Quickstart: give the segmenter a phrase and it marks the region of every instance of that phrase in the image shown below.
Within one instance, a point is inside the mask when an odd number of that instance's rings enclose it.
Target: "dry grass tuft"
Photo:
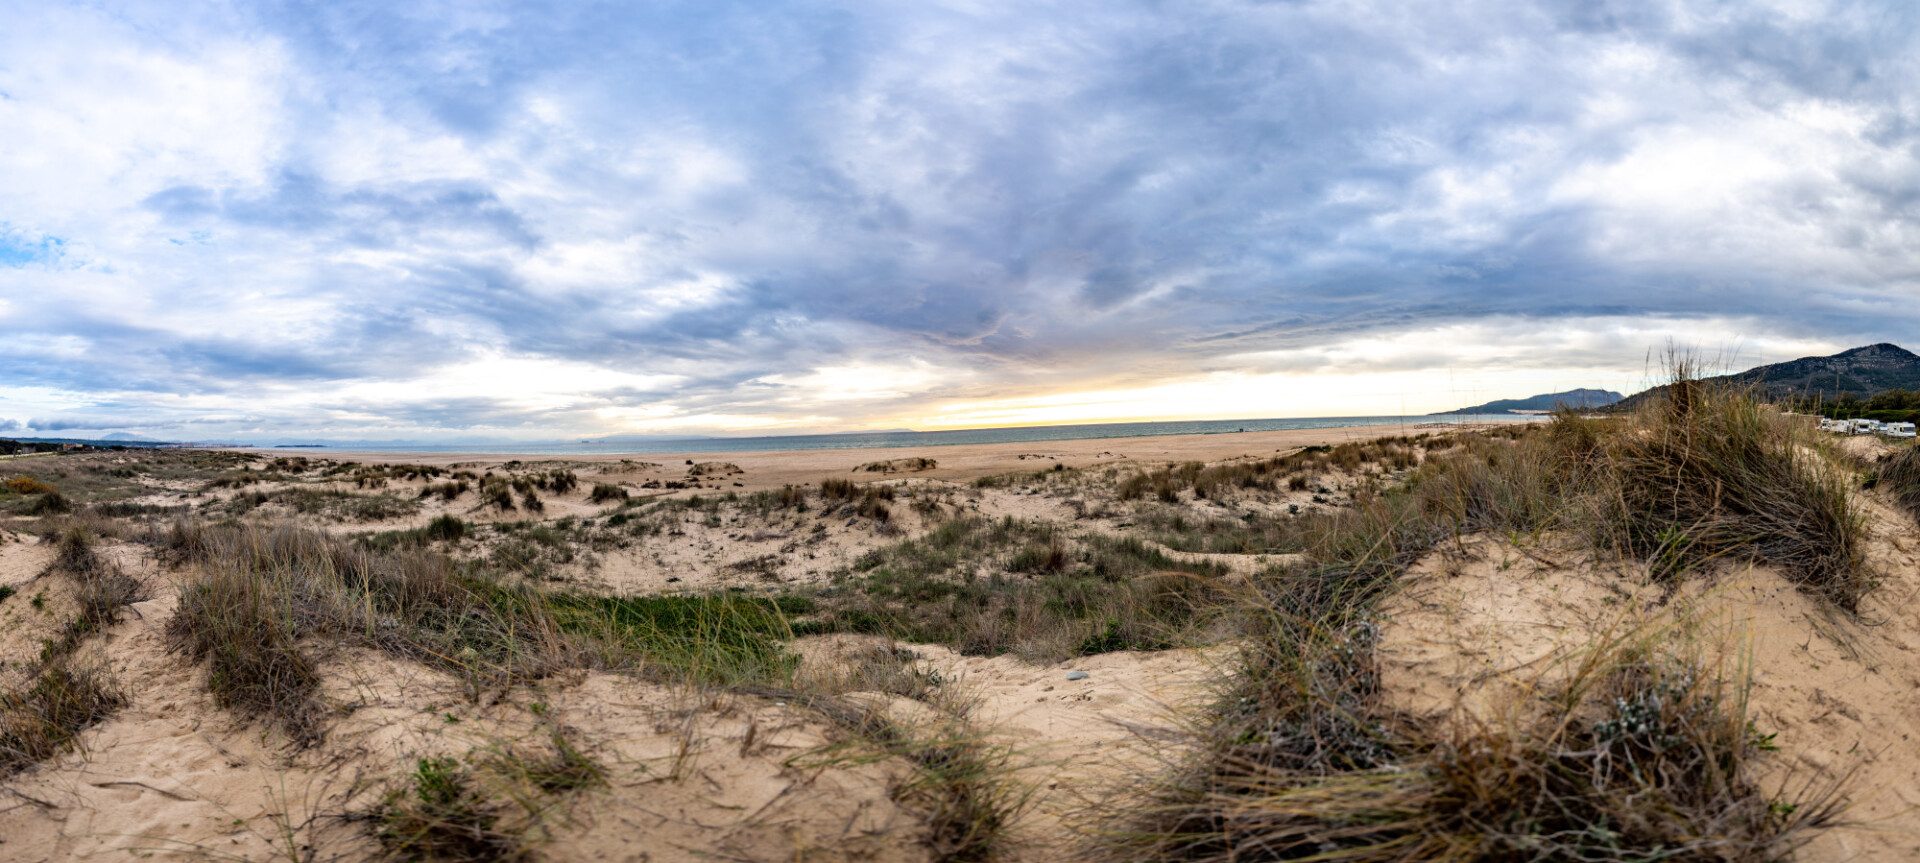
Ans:
[[[60,657],[42,666],[29,685],[21,692],[0,692],[0,779],[28,769],[76,745],[79,733],[108,716],[125,703],[125,696],[104,665],[77,661],[68,657]]]
[[[575,640],[562,633],[543,600],[529,593],[461,573],[448,558],[419,548],[375,551],[323,533],[292,527],[175,527],[179,546],[197,552],[201,568],[182,585],[179,610],[167,625],[174,648],[209,662],[208,686],[222,703],[244,713],[273,717],[296,741],[309,744],[319,738],[325,710],[317,699],[319,674],[304,645],[313,639],[362,644],[453,672],[467,682],[476,697],[486,688],[544,676],[579,662],[586,653]]]
[[[1611,486],[1600,511],[1601,542],[1648,561],[1658,577],[1674,577],[1687,569],[1723,557],[1742,557],[1779,565],[1803,586],[1851,612],[1873,582],[1865,567],[1865,519],[1849,496],[1849,475],[1823,460],[1810,430],[1758,405],[1750,392],[1701,384],[1681,365],[1668,400],[1655,403],[1597,446]]]
[[[502,829],[503,806],[484,792],[470,770],[453,758],[420,758],[409,784],[389,792],[376,816],[376,837],[390,858],[413,861],[444,861],[448,863],[524,860],[531,851],[517,830]]]
[[[1741,684],[1665,647],[1673,632],[1638,630],[1603,641],[1556,670],[1562,677],[1513,687],[1486,716],[1459,710],[1443,721],[1399,715],[1382,705],[1367,627],[1354,626],[1265,675],[1265,686],[1246,688],[1206,738],[1196,770],[1159,789],[1159,806],[1126,815],[1132,825],[1109,836],[1105,859],[1404,861],[1418,860],[1767,861],[1786,859],[1817,830],[1834,823],[1843,805],[1834,782],[1806,789],[1795,799],[1777,798],[1758,785],[1756,765],[1771,742],[1752,729]]]

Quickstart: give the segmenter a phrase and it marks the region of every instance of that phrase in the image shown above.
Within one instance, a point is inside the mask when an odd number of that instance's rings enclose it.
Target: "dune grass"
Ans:
[[[1832,824],[1843,807],[1832,782],[1778,798],[1757,784],[1755,766],[1771,742],[1753,729],[1738,679],[1673,648],[1674,632],[1629,628],[1564,661],[1561,679],[1516,687],[1485,715],[1458,713],[1442,721],[1396,714],[1381,703],[1362,636],[1342,639],[1349,652],[1320,657],[1312,669],[1268,676],[1296,684],[1278,701],[1291,711],[1247,711],[1216,727],[1205,740],[1205,771],[1162,789],[1159,807],[1128,813],[1129,828],[1109,835],[1106,859],[1399,861],[1404,860],[1765,861],[1786,859],[1817,830]]]
[[[38,658],[26,663],[26,683],[17,691],[0,691],[0,778],[8,777],[76,746],[80,732],[106,718],[125,703],[127,697],[104,662],[77,654],[84,639],[104,631],[119,619],[122,607],[145,598],[143,586],[97,552],[95,535],[83,526],[68,526],[54,534],[58,548],[46,574],[64,576],[71,581],[76,609],[60,628],[58,637],[45,642]]]
[[[523,860],[531,853],[519,831],[502,828],[503,807],[495,797],[486,793],[467,767],[454,758],[420,758],[407,785],[390,790],[376,816],[379,823],[374,835],[393,858],[415,861],[445,861],[449,863]]]
[[[1135,538],[1096,534],[1070,540],[1050,525],[963,515],[952,518],[922,536],[875,550],[857,563],[853,575],[827,588],[804,593],[812,608],[793,623],[798,632],[871,632],[911,642],[944,644],[966,654],[991,655],[1012,652],[1037,661],[1055,661],[1077,655],[1131,649],[1157,649],[1189,642],[1192,634],[1212,621],[1211,609],[1219,608],[1218,565],[1177,562]]]
[[[119,620],[122,608],[147,598],[147,592],[140,582],[122,571],[119,566],[100,556],[94,548],[95,538],[86,527],[73,526],[60,531],[56,556],[51,568],[69,575],[74,585],[75,613],[62,629],[60,640],[45,647],[49,656],[70,653],[87,637],[102,632]]]
[[[1755,783],[1753,766],[1765,741],[1751,734],[1741,682],[1674,650],[1665,634],[1640,634],[1591,646],[1564,684],[1539,687],[1492,716],[1457,714],[1445,722],[1397,714],[1383,702],[1377,658],[1378,608],[1409,564],[1441,544],[1478,530],[1517,534],[1553,531],[1585,537],[1596,551],[1641,560],[1656,579],[1675,579],[1720,559],[1739,558],[1777,566],[1809,592],[1850,611],[1872,582],[1861,555],[1864,527],[1840,475],[1819,459],[1804,431],[1760,410],[1749,393],[1698,386],[1681,367],[1674,398],[1617,421],[1593,421],[1562,414],[1547,428],[1474,441],[1426,461],[1401,487],[1287,523],[1304,561],[1262,574],[1242,612],[1249,624],[1227,691],[1193,739],[1191,760],[1146,792],[1153,803],[1116,814],[1101,856],[1114,860],[1751,860],[1779,860],[1834,818],[1839,806],[1830,788],[1802,800],[1777,801]]]
[[[804,612],[811,606],[803,600],[767,598],[729,592],[704,594],[609,597],[562,594],[551,598],[557,621],[565,631],[577,633],[600,645],[607,663],[634,667],[655,679],[692,684],[723,686],[787,682],[797,662],[783,645],[795,635],[788,622],[789,615]]]
[[[26,686],[19,692],[0,691],[0,780],[18,773],[76,746],[81,731],[103,720],[126,703],[126,696],[103,663],[83,661],[62,655],[42,664]]]
[[[373,550],[318,532],[284,525],[278,528],[177,526],[169,542],[199,564],[182,583],[179,609],[167,626],[173,647],[209,664],[208,685],[221,703],[244,714],[270,717],[298,742],[313,743],[322,735],[326,710],[317,697],[319,674],[308,644],[314,640],[364,645],[458,674],[476,692],[517,680],[534,679],[575,663],[583,648],[562,632],[543,598],[461,570],[446,557],[419,549]]]

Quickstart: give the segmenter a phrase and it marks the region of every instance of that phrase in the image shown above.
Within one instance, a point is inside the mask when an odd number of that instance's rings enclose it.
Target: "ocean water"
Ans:
[[[585,454],[638,454],[843,449],[876,449],[998,443],[1123,438],[1325,428],[1352,426],[1401,426],[1410,430],[1419,425],[1470,423],[1490,419],[1483,416],[1370,416],[1354,417],[1282,418],[1063,425],[919,432],[909,431],[841,434],[711,438],[653,441],[597,441],[508,443],[477,445],[406,445],[344,444],[336,446],[287,448],[302,452],[348,451],[406,453],[482,453],[548,455]]]

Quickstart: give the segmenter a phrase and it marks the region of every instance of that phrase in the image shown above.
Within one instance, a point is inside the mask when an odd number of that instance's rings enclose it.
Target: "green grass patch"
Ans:
[[[549,601],[562,629],[591,637],[619,652],[620,659],[636,662],[643,670],[670,679],[722,685],[783,681],[790,676],[798,661],[782,644],[797,634],[789,619],[813,611],[813,602],[801,597],[772,598],[730,593],[620,597],[557,595]]]

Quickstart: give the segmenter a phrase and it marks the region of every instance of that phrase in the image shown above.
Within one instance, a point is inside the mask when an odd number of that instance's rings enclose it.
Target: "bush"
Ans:
[[[456,516],[449,514],[442,514],[429,522],[425,529],[425,535],[428,539],[449,542],[459,542],[467,532],[467,523]]]
[[[850,480],[835,478],[830,478],[822,481],[820,485],[820,493],[823,499],[830,500],[840,500],[854,498],[858,492],[858,486]]]
[[[28,515],[38,516],[64,514],[70,512],[72,508],[68,500],[57,492],[50,492],[43,493],[27,511]]]
[[[437,495],[450,503],[469,490],[471,486],[463,478],[446,482],[425,484],[420,491],[417,497],[424,498]]]
[[[503,511],[514,511],[516,507],[514,500],[512,486],[503,481],[494,478],[482,484],[480,495],[482,500],[481,506],[491,506]]]
[[[935,469],[938,464],[935,459],[919,457],[904,458],[885,460],[863,464],[855,468],[855,472],[891,473],[896,472],[916,472]]]
[[[615,501],[624,501],[630,498],[629,492],[623,487],[617,484],[595,483],[589,495],[589,503],[600,504]]]
[[[5,488],[14,494],[23,495],[48,494],[57,492],[56,487],[28,476],[20,476],[8,480],[5,484]]]

